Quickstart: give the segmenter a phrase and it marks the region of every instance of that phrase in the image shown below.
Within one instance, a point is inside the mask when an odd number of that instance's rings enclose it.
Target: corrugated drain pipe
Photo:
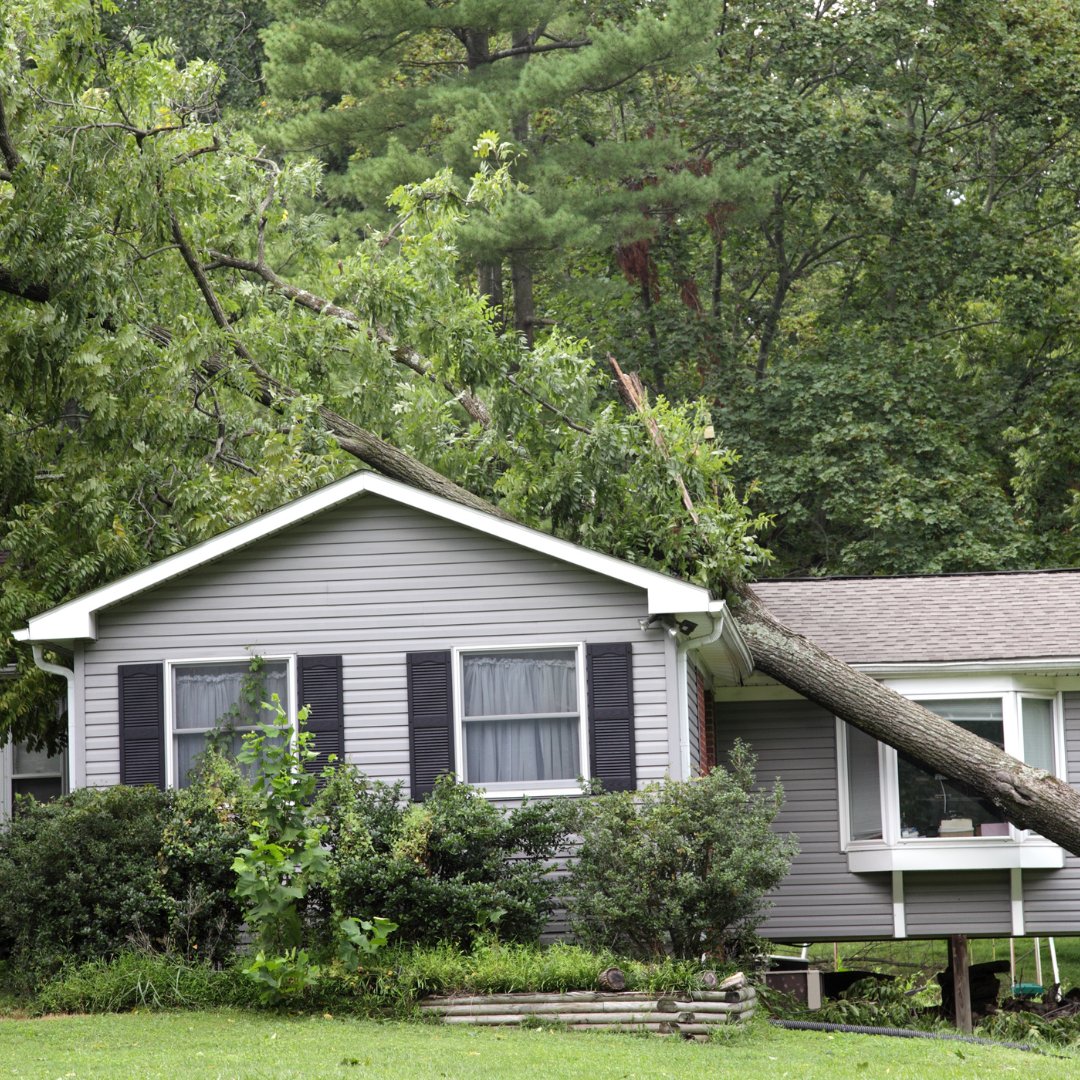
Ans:
[[[956,1033],[927,1031],[911,1029],[792,1020],[770,1018],[769,1023],[775,1026],[792,1030],[801,1030],[879,1035],[906,1038],[958,1041],[973,1044],[1008,1048],[1044,1054],[1046,1050],[1031,1044],[1001,1041]]]

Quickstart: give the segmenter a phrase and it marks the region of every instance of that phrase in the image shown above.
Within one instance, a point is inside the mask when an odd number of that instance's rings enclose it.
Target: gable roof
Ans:
[[[924,663],[939,664],[1026,660],[1045,661],[1080,659],[1080,569],[899,577],[833,578],[763,581],[752,586],[774,615],[785,624],[848,663],[871,666]]]
[[[185,550],[31,618],[27,629],[14,632],[16,640],[35,642],[67,642],[94,639],[96,613],[345,502],[369,494],[379,496],[644,590],[649,614],[710,612],[710,598],[707,589],[585,548],[491,514],[427,493],[369,471],[359,471]]]

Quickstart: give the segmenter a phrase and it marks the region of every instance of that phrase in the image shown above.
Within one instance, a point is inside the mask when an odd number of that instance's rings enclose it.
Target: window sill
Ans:
[[[528,787],[509,785],[505,786],[476,784],[477,788],[485,798],[493,800],[502,799],[530,798],[535,799],[562,796],[579,796],[583,794],[581,786],[577,784],[542,787]]]
[[[1010,869],[1058,869],[1064,867],[1064,850],[1057,845],[1045,842],[1018,842],[1011,839],[986,837],[977,839],[931,839],[920,842],[907,841],[892,847],[881,845],[851,848],[847,852],[849,871],[855,873],[894,871],[928,871]]]

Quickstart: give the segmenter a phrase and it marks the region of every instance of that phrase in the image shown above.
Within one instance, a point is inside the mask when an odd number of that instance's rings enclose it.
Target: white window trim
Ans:
[[[253,654],[249,654],[175,659],[164,661],[164,718],[165,740],[165,767],[166,787],[172,789],[179,787],[175,774],[175,759],[174,740],[176,733],[174,722],[174,669],[196,665],[252,663]],[[288,718],[293,725],[295,739],[297,700],[297,666],[295,654],[260,654],[259,659],[265,661],[286,662],[289,700]]]
[[[15,768],[15,756],[16,742],[9,740],[0,750],[0,779],[2,786],[0,793],[0,820],[11,817],[14,810],[14,790],[15,780],[59,779],[61,796],[69,792],[68,780],[68,752],[65,748],[60,754],[55,756],[59,766],[57,770],[45,773],[37,773],[17,772]]]
[[[589,773],[589,721],[587,703],[584,643],[580,641],[564,642],[548,642],[544,641],[493,645],[489,642],[452,647],[452,694],[455,776],[459,781],[478,788],[488,799],[504,799],[569,795],[581,795],[582,788],[577,782],[554,781],[524,784],[516,783],[490,783],[481,785],[467,779],[465,773],[464,742],[464,718],[462,657],[467,654],[505,652],[523,650],[574,649],[577,672],[579,715],[579,762],[583,776]]]
[[[964,838],[921,837],[905,838],[899,835],[899,792],[896,750],[880,742],[878,746],[882,832],[882,840],[851,840],[846,723],[836,718],[836,734],[839,787],[838,796],[841,849],[847,853],[850,872],[987,869],[1017,869],[1058,868],[1064,866],[1064,850],[1029,830],[1021,830],[1010,824],[1008,835]],[[1023,739],[1020,701],[1026,697],[1052,700],[1055,776],[1065,780],[1065,742],[1061,692],[1044,688],[1025,689],[1017,685],[975,688],[968,682],[962,690],[952,681],[938,688],[922,683],[917,692],[904,694],[914,701],[1000,698],[1002,705],[1002,723],[1006,752],[1022,757]]]

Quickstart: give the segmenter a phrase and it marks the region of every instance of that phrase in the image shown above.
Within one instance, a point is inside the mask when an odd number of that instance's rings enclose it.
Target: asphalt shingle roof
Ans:
[[[755,590],[781,622],[849,663],[934,662],[1080,657],[1080,570],[898,577],[840,578],[765,581],[755,584]]]

